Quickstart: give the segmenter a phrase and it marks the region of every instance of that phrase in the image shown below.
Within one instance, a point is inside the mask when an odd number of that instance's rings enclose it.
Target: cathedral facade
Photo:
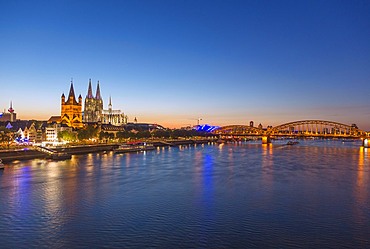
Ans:
[[[80,128],[83,127],[82,118],[82,96],[80,95],[79,94],[78,101],[76,100],[73,86],[73,82],[71,82],[70,90],[69,93],[67,101],[63,92],[61,99],[61,114],[60,121],[62,124],[66,124],[70,127],[76,128]]]
[[[128,119],[126,115],[120,110],[113,110],[112,105],[111,98],[110,98],[108,107],[107,111],[103,109],[103,102],[100,91],[100,86],[98,80],[96,94],[94,98],[93,94],[92,89],[91,79],[89,80],[88,91],[85,100],[84,112],[83,117],[83,121],[86,123],[97,123],[108,124],[116,126],[120,126],[126,124]]]
[[[108,110],[103,110],[102,115],[102,123],[105,124],[110,124],[116,126],[120,126],[128,123],[127,122],[128,117],[120,110],[113,110],[112,105],[111,99],[110,97],[108,108]]]
[[[100,92],[99,80],[97,84],[96,96],[94,98],[92,91],[91,78],[89,81],[88,92],[85,101],[84,111],[83,120],[85,123],[89,123],[100,122],[102,118],[103,105],[103,101]]]

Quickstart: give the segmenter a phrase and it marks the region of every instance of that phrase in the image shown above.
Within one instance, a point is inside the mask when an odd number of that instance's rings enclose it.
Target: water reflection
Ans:
[[[358,159],[357,176],[357,180],[354,185],[354,189],[355,205],[353,205],[353,210],[354,222],[362,229],[358,229],[355,238],[354,238],[358,244],[363,246],[365,248],[367,244],[362,240],[362,236],[369,236],[368,232],[364,230],[367,225],[366,222],[368,214],[367,206],[369,205],[369,198],[370,194],[369,189],[369,171],[369,165],[370,165],[368,152],[368,148],[361,147],[359,150]]]
[[[296,146],[275,145],[263,145],[255,143],[243,143],[162,148],[144,153],[121,154],[103,153],[73,156],[71,160],[57,161],[40,160],[19,162],[8,166],[0,177],[0,204],[2,211],[0,218],[0,229],[2,233],[2,248],[18,248],[24,245],[53,248],[58,247],[67,248],[72,247],[145,248],[149,247],[166,248],[237,248],[300,247],[325,248],[330,247],[365,248],[370,242],[369,154],[368,149],[323,141],[303,142]]]
[[[261,159],[262,167],[262,174],[263,186],[266,188],[272,188],[274,180],[274,166],[273,153],[273,149],[274,145],[270,144],[262,144],[262,155]]]

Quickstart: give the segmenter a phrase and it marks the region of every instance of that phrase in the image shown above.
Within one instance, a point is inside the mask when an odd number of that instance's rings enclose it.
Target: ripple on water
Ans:
[[[2,246],[6,248],[54,248],[97,247],[120,248],[124,247],[145,248],[149,247],[172,248],[253,248],[275,247],[288,248],[292,247],[331,248],[366,248],[370,242],[370,198],[369,153],[356,147],[327,142],[302,142],[296,146],[273,145],[268,147],[257,144],[242,143],[219,146],[187,146],[179,148],[169,148],[145,153],[119,155],[109,154],[104,155],[94,154],[75,156],[70,160],[58,162],[45,161],[41,164],[30,161],[18,162],[16,166],[9,166],[0,176],[0,226]]]

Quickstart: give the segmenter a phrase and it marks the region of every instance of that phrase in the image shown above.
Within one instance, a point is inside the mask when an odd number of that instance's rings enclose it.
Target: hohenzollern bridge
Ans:
[[[258,127],[243,125],[230,125],[217,128],[212,133],[221,137],[238,137],[257,136],[262,137],[262,143],[270,143],[270,138],[283,137],[292,137],[296,138],[303,137],[333,138],[354,139],[361,139],[367,143],[370,133],[370,132],[366,132],[360,129],[355,125],[348,125],[332,121],[316,120],[302,120],[282,124],[274,127],[271,126],[267,128]]]

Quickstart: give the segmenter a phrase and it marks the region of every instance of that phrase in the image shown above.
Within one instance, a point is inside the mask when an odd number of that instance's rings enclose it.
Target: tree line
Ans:
[[[172,139],[183,138],[188,138],[198,136],[205,137],[210,135],[207,132],[194,130],[175,129],[151,130],[140,130],[120,131],[114,134],[108,132],[100,131],[98,127],[91,126],[87,126],[86,128],[75,131],[70,131],[66,130],[58,133],[58,138],[65,141],[75,142],[79,141],[90,140],[94,140],[107,141],[115,139],[121,140],[132,139],[148,139],[153,138],[160,139],[167,139],[174,138]]]

